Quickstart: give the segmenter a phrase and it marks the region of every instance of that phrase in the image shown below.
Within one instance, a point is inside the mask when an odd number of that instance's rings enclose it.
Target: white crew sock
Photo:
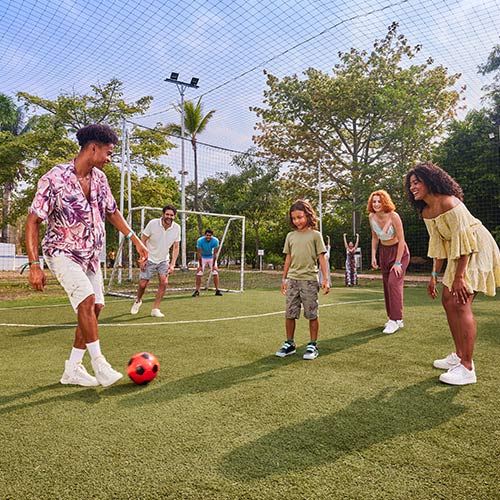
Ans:
[[[82,362],[86,349],[81,349],[73,347],[70,355],[69,360],[70,361],[74,363],[78,363]]]
[[[93,360],[98,357],[102,355],[100,346],[100,342],[101,341],[97,340],[93,342],[86,344],[86,346],[89,352],[91,359]]]

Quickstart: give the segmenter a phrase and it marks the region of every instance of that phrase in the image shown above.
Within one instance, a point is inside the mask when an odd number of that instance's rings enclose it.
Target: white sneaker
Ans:
[[[136,300],[133,305],[130,312],[132,315],[136,315],[139,311],[140,308],[142,304],[142,301],[137,302]]]
[[[459,364],[452,368],[446,372],[440,375],[439,380],[444,383],[452,385],[465,385],[469,384],[476,383],[477,380],[474,368],[471,370],[466,369],[460,362]]]
[[[433,365],[435,368],[447,370],[452,369],[459,365],[461,361],[460,356],[459,358],[455,352],[454,352],[450,354],[446,357],[446,358],[434,360]]]
[[[401,329],[400,322],[402,320],[389,320],[386,324],[383,333],[388,334],[392,334],[396,332],[400,327]]]
[[[92,360],[91,363],[98,383],[105,387],[112,385],[114,383],[124,376],[120,373],[115,371],[107,361],[104,356],[101,355]]]
[[[61,384],[65,384],[78,385],[87,387],[98,386],[99,384],[96,378],[90,375],[85,368],[81,362],[74,362],[67,360],[65,362],[65,370],[60,381]]]
[[[165,316],[158,308],[153,308],[151,312],[151,316],[156,317],[157,317],[161,318]]]

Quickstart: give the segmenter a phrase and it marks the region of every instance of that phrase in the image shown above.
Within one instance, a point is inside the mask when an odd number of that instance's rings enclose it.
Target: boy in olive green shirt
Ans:
[[[283,251],[286,255],[282,281],[282,292],[286,297],[286,332],[287,340],[275,355],[279,357],[285,357],[296,353],[294,337],[296,322],[300,315],[301,304],[304,309],[304,317],[309,320],[310,339],[303,358],[309,360],[315,359],[318,355],[317,340],[319,327],[318,310],[318,293],[319,289],[317,263],[319,262],[324,279],[321,285],[325,294],[329,292],[330,287],[328,279],[327,266],[325,257],[326,249],[322,236],[317,230],[317,223],[314,211],[309,203],[304,200],[298,200],[290,207],[289,214],[290,225],[295,229],[287,235]]]

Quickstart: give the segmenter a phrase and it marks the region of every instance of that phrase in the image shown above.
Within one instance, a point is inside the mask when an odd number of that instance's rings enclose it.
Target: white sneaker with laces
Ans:
[[[105,387],[112,385],[114,383],[124,376],[120,373],[115,371],[107,361],[104,356],[101,355],[92,360],[91,363],[98,383]]]
[[[454,351],[453,353],[449,354],[446,358],[434,360],[433,365],[436,368],[441,369],[448,370],[452,369],[460,364],[461,360]]]
[[[161,318],[165,316],[158,308],[153,308],[151,312],[151,316],[156,317],[157,317]]]
[[[383,333],[387,334],[391,334],[395,333],[398,329],[402,327],[400,324],[401,320],[389,320],[386,324]]]
[[[132,315],[136,315],[139,311],[140,308],[142,304],[142,301],[137,302],[136,300],[133,305],[130,312]]]
[[[98,386],[99,384],[96,378],[90,375],[87,371],[84,366],[81,362],[73,362],[69,360],[65,360],[65,369],[61,379],[60,378],[60,383],[66,385],[68,384],[73,385],[78,385],[86,387]]]
[[[439,380],[444,383],[452,385],[463,385],[472,384],[477,382],[474,366],[472,370],[469,370],[460,363],[446,372],[440,375]]]

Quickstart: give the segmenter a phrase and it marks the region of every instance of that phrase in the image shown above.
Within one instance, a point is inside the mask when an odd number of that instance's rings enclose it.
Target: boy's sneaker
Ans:
[[[461,360],[454,351],[453,353],[449,354],[446,358],[434,360],[433,365],[435,368],[447,370],[453,369],[461,363]]]
[[[279,351],[275,352],[276,356],[281,357],[285,357],[296,353],[296,348],[294,343],[291,343],[285,342]]]
[[[198,290],[195,290],[192,295],[192,297],[198,297],[200,295]]]
[[[460,363],[454,367],[439,376],[439,380],[444,383],[452,385],[464,385],[476,383],[477,380],[474,368],[474,365],[470,371]]]
[[[151,312],[151,316],[156,317],[158,317],[161,318],[166,316],[157,308],[153,308]]]
[[[133,305],[130,312],[132,315],[136,315],[139,311],[140,308],[142,304],[142,301],[137,302],[136,300]]]
[[[306,351],[304,355],[303,354],[303,359],[308,360],[312,360],[317,358],[319,354],[319,352],[316,346],[312,344],[308,344],[306,348]]]
[[[215,293],[216,296],[221,296],[223,295],[221,291],[220,290],[216,290]]]
[[[109,386],[116,382],[124,376],[120,372],[115,371],[107,361],[104,356],[101,355],[92,360],[91,363],[98,383],[105,387]]]
[[[65,360],[65,369],[61,379],[60,378],[60,383],[65,385],[68,384],[74,385],[78,385],[86,387],[98,386],[99,384],[96,378],[90,375],[85,368],[81,362],[73,362],[69,360]]]

